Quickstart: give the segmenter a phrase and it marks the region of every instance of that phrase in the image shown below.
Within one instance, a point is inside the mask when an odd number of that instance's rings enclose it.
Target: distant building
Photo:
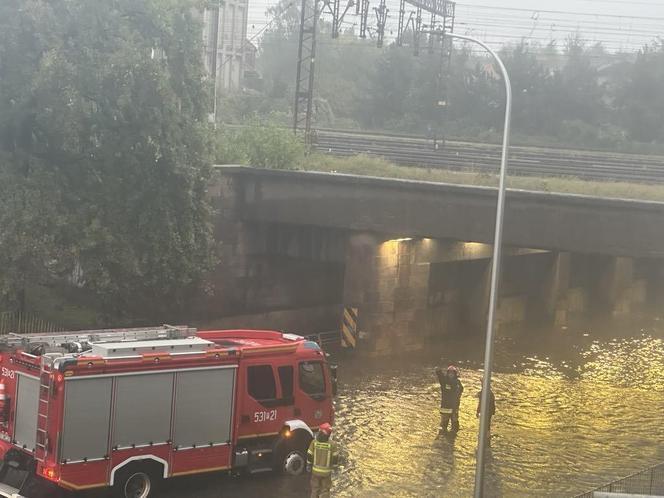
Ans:
[[[204,60],[206,68],[210,74],[216,74],[216,93],[236,91],[242,89],[246,60],[246,38],[248,17],[248,0],[211,0],[203,14],[204,27],[203,32],[203,40],[205,55]]]
[[[258,50],[254,44],[247,40],[245,44],[245,52],[244,57],[245,63],[245,67],[243,79],[243,85],[245,89],[258,90],[262,90],[262,79],[256,67],[256,63]]]
[[[256,61],[257,57],[258,49],[250,40],[246,40],[244,47],[244,57],[245,61],[246,71],[256,71]]]

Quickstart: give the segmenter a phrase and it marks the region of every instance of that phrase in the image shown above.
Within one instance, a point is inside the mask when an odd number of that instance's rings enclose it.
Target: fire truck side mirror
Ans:
[[[338,366],[336,365],[330,365],[331,378],[332,392],[333,396],[336,396],[338,391],[338,376],[337,378],[338,370]]]

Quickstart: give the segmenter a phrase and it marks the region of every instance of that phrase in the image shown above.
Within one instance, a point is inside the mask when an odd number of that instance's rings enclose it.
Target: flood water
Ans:
[[[519,496],[558,497],[569,496],[664,460],[664,323],[652,318],[643,325],[623,325],[613,332],[602,326],[543,332],[527,331],[515,337],[498,339],[495,363],[494,389],[498,411],[494,418],[492,446],[487,465],[487,496]],[[480,337],[442,343],[426,354],[411,354],[400,360],[339,358],[340,391],[337,402],[336,436],[348,458],[334,479],[334,496],[386,497],[466,497],[472,495],[478,422],[474,415],[480,383]],[[308,479],[268,475],[238,478],[216,475],[169,482],[167,497],[211,498],[222,497],[308,497]],[[461,409],[461,430],[455,438],[437,436],[439,391],[432,368],[454,360],[461,368],[461,379],[465,386]]]

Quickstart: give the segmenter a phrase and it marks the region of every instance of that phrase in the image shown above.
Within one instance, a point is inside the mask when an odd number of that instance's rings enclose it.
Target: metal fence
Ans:
[[[0,312],[0,335],[5,335],[11,333],[23,334],[28,333],[56,332],[63,331],[63,327],[28,313],[18,312]]]
[[[339,331],[330,331],[311,335],[306,338],[317,343],[324,350],[328,350],[337,349],[341,347],[341,336]]]
[[[664,496],[664,463],[660,463],[652,467],[629,476],[615,481],[583,494],[579,495],[574,498],[597,498],[607,496],[605,493],[615,493],[656,496]]]

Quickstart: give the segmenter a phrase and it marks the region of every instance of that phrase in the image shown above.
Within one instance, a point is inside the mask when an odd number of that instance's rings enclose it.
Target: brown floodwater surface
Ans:
[[[602,327],[544,332],[530,331],[497,341],[494,382],[497,407],[487,468],[487,496],[521,496],[554,497],[571,496],[664,459],[664,328],[655,318],[646,325],[622,325],[615,331]],[[426,353],[405,354],[399,359],[338,358],[340,386],[337,402],[336,437],[346,455],[346,462],[334,476],[334,496],[385,497],[471,497],[474,478],[478,424],[475,413],[481,375],[482,338],[472,337],[438,344]],[[177,480],[167,484],[166,497],[210,498],[223,497],[308,497],[308,479],[269,475],[234,478],[222,474]],[[455,438],[438,436],[438,406],[440,393],[432,368],[452,362],[459,364],[465,389],[461,406],[461,430]]]

